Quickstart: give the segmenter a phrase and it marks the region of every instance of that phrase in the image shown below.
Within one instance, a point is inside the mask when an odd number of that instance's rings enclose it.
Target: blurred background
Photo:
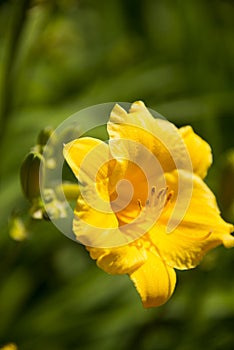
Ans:
[[[55,128],[73,113],[85,107],[104,102],[117,101],[131,102],[140,99],[178,126],[189,124],[213,147],[214,163],[206,181],[215,193],[224,218],[232,223],[234,218],[234,153],[233,149],[234,103],[234,0],[103,0],[40,0],[0,0],[0,173],[1,178],[0,205],[0,347],[13,341],[22,350],[112,350],[119,349],[162,350],[233,349],[234,339],[234,251],[220,247],[208,255],[196,270],[178,272],[178,286],[173,297],[167,304],[156,309],[145,310],[128,276],[110,276],[98,269],[83,247],[66,238],[50,222],[28,219],[29,205],[22,195],[19,178],[19,170],[24,157],[35,143],[40,130],[49,125]],[[12,216],[19,215],[27,224],[22,237],[15,240],[12,231]]]

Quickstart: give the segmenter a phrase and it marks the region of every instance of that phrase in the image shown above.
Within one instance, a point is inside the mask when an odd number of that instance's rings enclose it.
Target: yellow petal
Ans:
[[[191,126],[186,126],[181,128],[180,127],[179,131],[182,137],[189,152],[191,159],[193,167],[194,172],[202,178],[206,176],[208,168],[209,168],[212,162],[212,156],[211,149],[208,143],[204,141],[201,137],[194,133],[194,132]]]
[[[184,162],[189,161],[188,153],[180,134],[174,125],[166,120],[153,117],[143,103],[143,102],[134,102],[128,114],[122,107],[117,104],[112,110],[107,127],[110,139],[110,150],[113,156],[118,159],[120,157],[131,160],[133,162],[139,165],[143,161],[144,165],[148,158],[150,164],[151,160],[150,153],[152,153],[164,171],[169,171],[173,169],[185,166]]]
[[[78,241],[83,244],[92,246],[97,247],[107,247],[118,246],[124,243],[123,240],[124,238],[121,234],[121,240],[117,234],[118,232],[118,222],[114,214],[111,210],[110,205],[108,209],[109,212],[100,211],[87,204],[81,195],[77,200],[77,205],[74,212],[73,229],[75,235]]]
[[[218,245],[223,244],[227,247],[234,246],[234,237],[229,234],[233,231],[233,226],[225,222],[220,216],[216,201],[213,194],[199,176],[184,173],[185,180],[190,181],[189,177],[192,176],[193,186],[192,195],[189,206],[186,212],[173,211],[176,201],[178,193],[178,183],[177,172],[166,175],[169,188],[175,191],[171,201],[154,227],[149,233],[150,239],[157,248],[159,253],[167,264],[175,268],[182,269],[188,269],[196,266],[207,252]],[[171,233],[167,233],[167,227],[168,221],[171,215],[175,215],[174,219],[178,222],[182,219],[180,223]],[[183,202],[183,196],[179,199]]]
[[[108,188],[109,186],[108,179],[110,168],[110,164],[109,149],[107,144],[99,140],[90,138],[81,138],[68,143],[64,148],[64,154],[65,158],[80,182],[80,193],[74,213],[73,230],[78,240],[85,245],[91,245],[101,247],[118,246],[126,242],[125,236],[118,231],[118,221],[115,216],[110,205],[109,192]]]
[[[129,273],[140,266],[144,263],[147,257],[146,253],[144,249],[139,249],[133,245],[128,245],[122,247],[110,249],[87,248],[90,253],[90,255],[93,259],[97,260],[97,265],[106,272],[112,274],[124,274]]]
[[[142,300],[143,306],[147,308],[152,307],[159,306],[165,303],[171,296],[174,290],[176,282],[176,276],[175,271],[164,263],[161,258],[151,252],[147,252],[148,256],[146,262],[132,273],[131,272],[130,277],[134,283],[138,292],[140,295]]]
[[[106,164],[110,158],[109,155],[109,149],[108,145],[101,141],[97,139],[88,137],[84,137],[70,142],[64,146],[64,151],[63,149],[64,156],[67,162],[71,168],[76,177],[79,177],[82,164],[83,170],[90,178],[91,176],[94,181],[96,180],[94,170],[98,170],[102,164]],[[102,173],[99,172],[100,177],[105,177],[107,174],[107,168],[102,167]]]

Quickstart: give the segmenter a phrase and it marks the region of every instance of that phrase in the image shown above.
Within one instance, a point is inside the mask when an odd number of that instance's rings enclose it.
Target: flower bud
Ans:
[[[26,157],[23,162],[21,167],[20,174],[21,184],[23,192],[27,199],[31,202],[36,198],[40,197],[39,175],[40,171],[40,165],[43,160],[43,156],[39,153],[34,151],[31,151]]]
[[[48,126],[46,127],[39,133],[37,141],[38,145],[42,146],[42,147],[46,145],[54,130],[53,129],[51,126]]]

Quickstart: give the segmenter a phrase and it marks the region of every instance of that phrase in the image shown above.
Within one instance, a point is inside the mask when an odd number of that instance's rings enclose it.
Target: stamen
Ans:
[[[137,202],[140,209],[141,211],[142,209],[142,204],[140,199],[138,199]]]
[[[157,196],[158,200],[162,195],[163,198],[168,190],[168,187],[161,189],[158,194]]]
[[[154,185],[151,190],[151,195],[153,196],[154,195],[156,191],[156,187]]]
[[[146,202],[145,207],[149,209],[154,209],[155,207],[159,207],[163,208],[170,200],[172,197],[174,193],[175,192],[171,191],[167,194],[168,190],[168,187],[164,188],[162,188],[157,194],[156,192],[156,188],[154,185],[151,189],[151,191],[149,197]],[[140,208],[141,210],[142,208],[142,204],[140,200],[138,200],[138,204]]]
[[[171,199],[173,197],[174,191],[173,190],[169,192],[166,199],[166,203],[164,204],[167,204]]]

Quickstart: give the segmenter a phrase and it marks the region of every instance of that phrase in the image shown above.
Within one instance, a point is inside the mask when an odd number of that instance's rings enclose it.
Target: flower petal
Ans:
[[[233,225],[226,223],[220,216],[216,201],[213,194],[200,177],[194,174],[192,178],[193,184],[193,188],[192,195],[189,206],[185,213],[179,210],[173,212],[176,204],[176,200],[178,192],[178,187],[177,172],[166,175],[168,185],[174,192],[171,202],[166,208],[156,224],[149,233],[149,238],[157,248],[160,255],[167,264],[175,268],[182,269],[188,269],[196,266],[207,252],[218,245],[223,244],[227,247],[234,247],[234,238],[230,234],[233,230]],[[170,233],[167,233],[167,227],[168,221],[171,216],[175,215],[174,220],[181,223]],[[191,174],[184,173],[184,181],[191,181]],[[179,200],[183,201],[183,197]],[[181,216],[179,219],[177,216]]]
[[[64,156],[67,162],[71,168],[76,177],[79,177],[82,163],[83,163],[83,169],[85,165],[84,173],[85,173],[95,181],[96,171],[94,174],[94,170],[100,169],[100,165],[107,163],[109,159],[109,148],[107,144],[100,140],[93,138],[88,137],[84,137],[70,142],[64,146],[64,151],[63,149]],[[102,167],[102,172],[97,173],[104,178],[107,176],[107,171],[108,167]],[[84,164],[83,162],[86,157],[86,161]]]
[[[174,270],[163,262],[160,257],[148,251],[148,256],[146,262],[132,273],[131,272],[130,277],[134,283],[139,294],[140,294],[144,307],[148,308],[162,305],[170,298],[174,290],[176,282],[176,275]]]
[[[80,193],[74,213],[73,230],[78,240],[85,245],[89,245],[101,247],[118,246],[128,242],[118,228],[118,221],[110,206],[109,191],[109,181],[110,163],[113,159],[110,160],[108,145],[99,140],[90,138],[81,138],[68,143],[64,148],[64,154],[65,158],[80,182]]]
[[[114,214],[109,206],[109,212],[103,212],[94,208],[85,201],[81,195],[78,199],[76,207],[74,213],[73,226],[73,230],[76,237],[79,242],[87,246],[88,245],[96,247],[107,247],[118,246],[126,242],[124,239],[123,235],[118,235],[118,222]]]
[[[142,146],[148,150],[148,153],[152,153],[164,171],[170,171],[176,168],[184,167],[184,161],[186,162],[189,158],[188,153],[178,129],[171,123],[163,119],[153,117],[145,106],[143,102],[139,101],[132,104],[129,114],[123,108],[116,104],[111,113],[107,128],[110,139],[110,150],[114,158],[122,157],[123,158],[128,159],[137,164],[141,163],[143,150]]]
[[[182,137],[189,152],[191,159],[193,167],[194,172],[202,178],[206,176],[208,168],[209,168],[212,162],[212,156],[211,149],[208,143],[201,138],[201,137],[194,133],[194,132],[191,126],[186,126],[181,128],[180,127],[179,131]]]
[[[91,257],[96,260],[97,258],[97,265],[106,272],[112,274],[124,274],[129,273],[140,266],[144,263],[147,257],[146,253],[144,249],[139,249],[135,246],[130,244],[131,245],[110,249],[103,249],[93,248],[87,247]]]

